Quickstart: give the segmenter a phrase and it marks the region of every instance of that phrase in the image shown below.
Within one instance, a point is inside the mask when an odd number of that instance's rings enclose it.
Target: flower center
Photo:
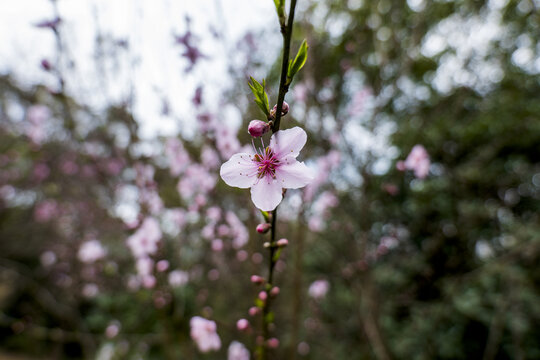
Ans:
[[[266,147],[263,153],[254,155],[253,161],[257,163],[258,167],[257,172],[257,177],[262,178],[268,175],[275,179],[275,170],[279,165],[280,161],[276,158],[274,152],[270,147]]]

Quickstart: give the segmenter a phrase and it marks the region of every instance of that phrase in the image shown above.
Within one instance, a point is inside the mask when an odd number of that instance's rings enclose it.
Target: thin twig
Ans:
[[[282,60],[281,73],[276,113],[272,128],[272,132],[274,133],[279,130],[280,125],[281,113],[284,99],[287,92],[289,88],[289,84],[287,84],[287,75],[289,59],[290,47],[292,36],[294,17],[296,4],[296,0],[292,0],[290,6],[288,21],[287,23],[287,27],[282,27],[281,30],[283,38],[283,56]]]

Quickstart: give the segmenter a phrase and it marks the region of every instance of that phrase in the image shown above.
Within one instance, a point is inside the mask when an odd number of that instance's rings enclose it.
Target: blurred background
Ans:
[[[271,107],[276,102],[282,41],[272,0],[133,1],[21,0],[0,6],[0,359],[246,359],[232,356],[229,346],[239,342],[252,352],[261,318],[247,313],[260,289],[249,281],[252,274],[265,276],[268,262],[264,236],[254,230],[263,219],[252,203],[248,191],[227,187],[219,177],[219,165],[251,142],[246,124],[262,116],[247,85],[248,77],[266,78]],[[540,350],[540,2],[536,0],[412,0],[404,1],[327,0],[298,2],[292,47],[294,54],[305,37],[310,45],[308,60],[285,98],[292,109],[282,122],[282,129],[300,125],[309,135],[300,157],[317,174],[315,181],[304,189],[289,191],[279,208],[278,235],[290,241],[276,267],[276,282],[282,291],[273,303],[275,323],[272,333],[281,343],[270,355],[274,359],[539,359]],[[216,321],[221,347],[204,353],[190,337],[190,319],[197,315]],[[239,331],[236,322],[248,318],[251,327]]]

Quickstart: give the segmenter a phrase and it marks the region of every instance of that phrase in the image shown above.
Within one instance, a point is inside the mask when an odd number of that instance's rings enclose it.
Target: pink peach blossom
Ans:
[[[159,224],[155,218],[146,218],[140,228],[132,235],[127,239],[127,244],[135,257],[139,258],[154,254],[157,252],[157,245],[162,237],[162,233]]]
[[[315,299],[319,299],[324,298],[329,289],[330,286],[328,281],[326,280],[315,280],[310,286],[308,290],[308,294],[313,298]]]
[[[424,146],[418,144],[413,147],[411,151],[407,157],[404,164],[405,168],[409,170],[413,170],[416,177],[420,179],[424,179],[429,173],[430,161],[429,155],[424,147]]]
[[[221,347],[221,341],[219,336],[216,331],[217,329],[216,323],[214,321],[208,320],[198,316],[196,316],[190,319],[190,329],[191,327],[190,336],[195,342],[199,350],[204,353],[209,352],[213,350],[219,350]]]
[[[187,272],[180,270],[174,270],[169,273],[168,280],[169,284],[173,287],[180,287],[188,283],[189,279],[189,276]]]
[[[106,251],[98,240],[91,240],[82,244],[78,252],[78,256],[79,260],[85,263],[93,263],[98,260],[106,256]]]
[[[311,182],[313,178],[309,169],[304,163],[295,160],[307,140],[307,133],[298,126],[290,129],[278,131],[272,135],[269,146],[264,149],[259,149],[257,153],[236,153],[225,163],[221,167],[220,174],[223,180],[230,186],[242,188],[251,188],[251,198],[256,207],[264,211],[272,211],[278,206],[283,197],[282,193],[283,189],[294,189],[303,187]]]
[[[248,360],[250,359],[250,355],[249,351],[244,345],[239,342],[235,341],[233,341],[230,345],[228,349],[227,358],[227,360]]]

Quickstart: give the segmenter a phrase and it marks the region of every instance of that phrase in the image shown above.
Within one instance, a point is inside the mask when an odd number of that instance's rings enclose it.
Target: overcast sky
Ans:
[[[61,31],[66,44],[67,56],[74,61],[74,71],[67,71],[63,63],[69,93],[85,103],[93,106],[97,109],[108,103],[125,99],[133,88],[135,99],[133,111],[142,124],[142,134],[147,137],[171,134],[177,130],[180,119],[186,122],[194,113],[190,101],[195,87],[201,83],[205,84],[208,96],[218,98],[227,76],[227,53],[236,41],[248,31],[259,31],[264,28],[270,29],[277,24],[272,0],[100,0],[57,0],[58,10],[63,21]],[[43,83],[55,88],[57,83],[55,78],[40,68],[41,59],[47,59],[55,63],[57,54],[54,37],[51,30],[34,27],[37,22],[54,19],[54,8],[50,0],[19,0],[1,3],[0,11],[0,74],[12,73],[21,84],[28,85]],[[198,46],[207,57],[192,73],[185,74],[186,62],[180,55],[184,48],[173,44],[173,34],[183,34],[186,30],[186,14],[191,18],[191,29],[199,38]],[[129,44],[129,51],[120,52],[106,62],[96,66],[95,56],[96,50],[95,36],[98,32],[104,35],[127,40]],[[230,105],[225,111],[232,123],[240,123],[239,111]],[[160,115],[163,97],[168,99],[174,117]],[[227,41],[218,41],[211,34],[211,27],[221,32]]]

